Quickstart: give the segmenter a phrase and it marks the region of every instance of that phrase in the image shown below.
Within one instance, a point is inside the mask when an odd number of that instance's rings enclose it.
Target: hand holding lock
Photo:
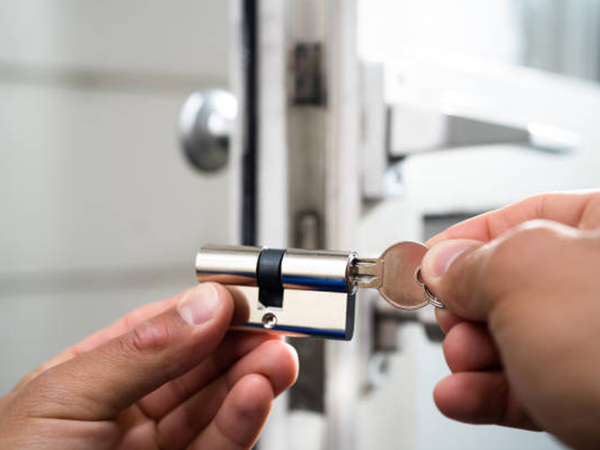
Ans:
[[[233,302],[228,290],[216,284],[203,284],[172,298],[145,306],[63,352],[25,377],[9,394],[0,399],[0,449],[127,449],[132,448],[157,449],[248,449],[252,447],[267,418],[274,397],[293,384],[298,370],[295,352],[277,336],[234,332],[226,334],[232,320]]]
[[[376,287],[393,302],[399,299],[386,290],[385,252],[380,260],[361,260],[351,253],[327,253],[314,260],[314,253],[287,251],[290,260],[280,257],[282,304],[276,305],[279,282],[270,275],[259,283],[274,292],[260,293],[261,288],[242,271],[234,274],[237,285],[229,290],[208,282],[179,296],[144,307],[62,353],[24,378],[0,403],[0,448],[122,448],[133,446],[148,448],[251,448],[265,421],[273,398],[294,382],[298,366],[293,351],[275,335],[226,332],[230,324],[245,324],[253,312],[264,313],[265,306],[279,313],[310,291],[313,309],[332,293],[336,337],[348,336],[348,305],[357,287]],[[425,251],[390,273],[412,280],[400,285],[401,292],[421,292],[398,304],[412,309],[439,297],[448,308],[437,310],[438,322],[447,334],[443,350],[453,374],[438,384],[433,397],[443,413],[455,419],[472,423],[491,423],[535,430],[547,430],[572,447],[594,449],[600,447],[600,299],[600,192],[541,195],[459,224],[431,240],[418,277],[417,268]],[[233,307],[243,289],[256,289],[252,311]],[[250,249],[247,268],[256,270],[255,250]],[[261,315],[260,327],[278,327],[277,319],[263,323]],[[426,285],[425,298],[417,280]]]

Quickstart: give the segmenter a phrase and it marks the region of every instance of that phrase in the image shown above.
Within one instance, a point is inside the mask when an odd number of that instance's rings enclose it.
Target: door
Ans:
[[[229,86],[230,3],[217,0],[144,1],[11,0],[0,3],[0,330],[0,393],[5,394],[21,377],[55,353],[114,320],[134,307],[169,296],[194,284],[193,259],[197,248],[205,242],[227,242],[229,238],[229,171],[210,174],[199,172],[186,162],[177,140],[179,111],[186,97],[194,90]]]
[[[530,194],[552,190],[588,188],[599,185],[600,137],[593,120],[600,110],[600,91],[594,69],[589,66],[590,43],[597,36],[593,18],[598,12],[592,2],[494,0],[490,2],[433,0],[427,1],[297,1],[282,2],[263,0],[258,4],[258,100],[256,108],[260,138],[257,145],[258,242],[262,244],[319,246],[357,250],[361,256],[378,255],[387,245],[400,240],[422,240],[457,220],[512,202]],[[561,448],[550,436],[497,428],[461,425],[443,418],[432,403],[433,385],[447,373],[439,342],[432,341],[432,310],[390,319],[375,295],[364,292],[358,300],[357,331],[353,343],[308,344],[301,352],[301,364],[311,382],[300,381],[304,396],[322,400],[299,405],[293,391],[279,402],[260,445],[264,448],[367,449],[496,448],[548,449]],[[556,44],[557,28],[571,27],[570,40]],[[249,88],[238,80],[236,93],[243,98]]]
[[[362,218],[363,242],[379,247],[387,240],[414,238],[423,240],[456,221],[541,192],[599,187],[600,139],[595,118],[600,110],[597,67],[588,67],[600,50],[587,45],[596,40],[598,11],[594,2],[463,1],[389,2],[359,2],[359,50],[364,60],[380,69],[381,91],[388,112],[385,180],[369,213]],[[399,327],[398,353],[381,389],[379,407],[389,414],[366,414],[365,419],[373,428],[360,439],[364,449],[377,436],[385,436],[375,448],[399,447],[420,449],[441,448],[558,448],[562,446],[546,435],[497,428],[462,425],[445,419],[436,409],[431,395],[435,383],[448,373],[439,344],[431,342],[421,328],[411,325]],[[400,416],[403,433],[389,433]],[[378,155],[373,147],[364,149],[368,158]],[[422,311],[421,320],[427,322],[429,311]],[[371,181],[373,173],[362,173]],[[557,29],[571,30],[562,35]]]

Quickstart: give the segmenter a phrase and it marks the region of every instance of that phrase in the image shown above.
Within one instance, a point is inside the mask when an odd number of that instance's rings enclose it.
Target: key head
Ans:
[[[412,310],[420,308],[424,306],[428,303],[423,293],[423,289],[418,283],[415,277],[416,270],[421,264],[422,260],[428,249],[426,245],[416,242],[407,241],[395,244],[390,247],[382,254],[380,258],[383,262],[383,275],[382,286],[379,291],[383,298],[394,307],[407,310]]]

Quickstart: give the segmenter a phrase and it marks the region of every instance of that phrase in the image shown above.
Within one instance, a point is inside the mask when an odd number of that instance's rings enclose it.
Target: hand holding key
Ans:
[[[428,247],[418,242],[405,241],[394,244],[386,249],[379,258],[369,259],[356,259],[353,266],[353,280],[357,287],[376,288],[384,299],[394,307],[407,310],[419,309],[430,303],[439,308],[444,308],[442,304],[434,297],[420,277],[420,268],[423,257],[428,252]]]
[[[569,445],[579,448],[600,448],[600,284],[600,191],[586,193],[554,194],[535,197],[456,225],[427,242],[432,247],[423,259],[422,276],[428,287],[448,308],[437,311],[438,321],[447,335],[443,345],[446,359],[453,374],[440,382],[434,392],[435,401],[442,412],[449,417],[468,423],[486,423],[548,431]]]

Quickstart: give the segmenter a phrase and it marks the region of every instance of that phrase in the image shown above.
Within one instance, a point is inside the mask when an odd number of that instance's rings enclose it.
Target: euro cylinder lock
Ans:
[[[196,258],[196,274],[199,282],[213,281],[226,285],[234,298],[236,314],[243,314],[243,325],[234,327],[282,333],[295,336],[317,336],[326,338],[348,340],[353,336],[356,286],[350,273],[356,255],[352,252],[313,251],[293,249],[284,250],[254,247],[206,245],[201,249]]]

